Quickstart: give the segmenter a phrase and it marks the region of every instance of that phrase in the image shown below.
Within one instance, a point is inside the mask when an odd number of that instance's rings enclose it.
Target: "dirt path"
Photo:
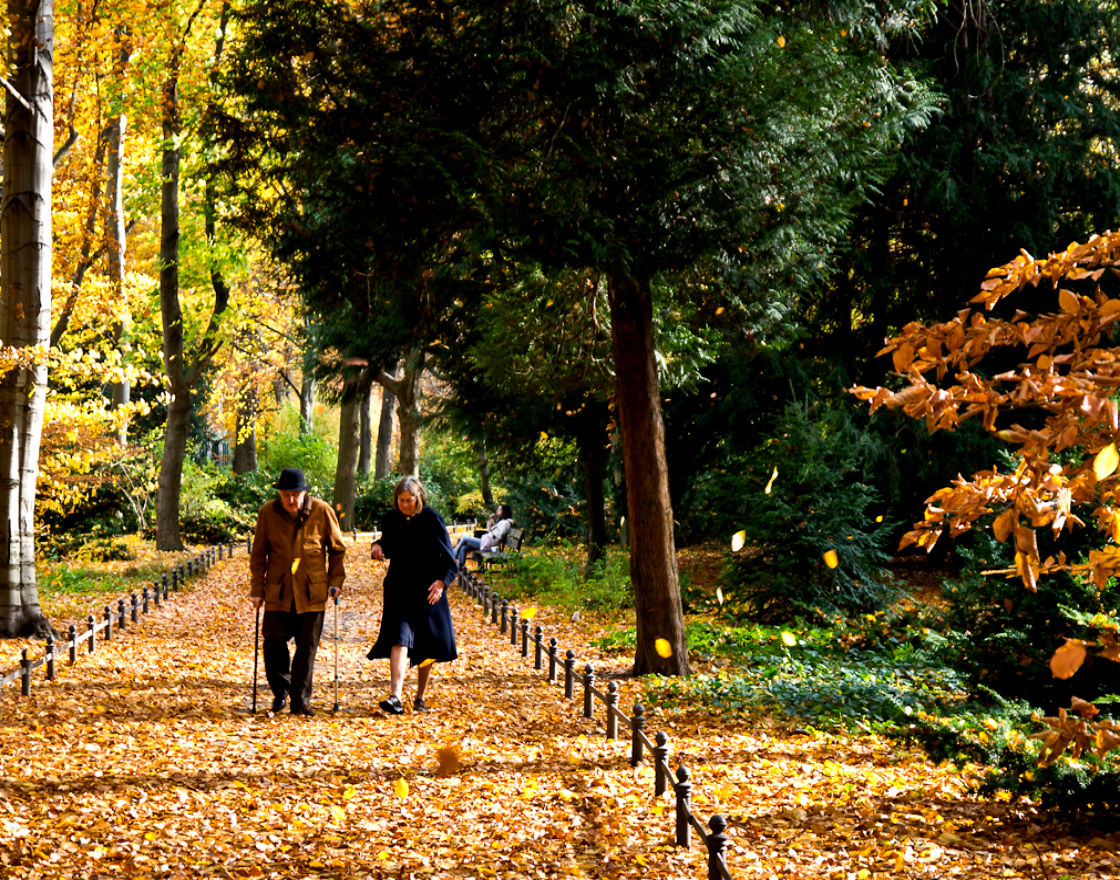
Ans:
[[[315,718],[270,717],[262,670],[257,715],[250,714],[253,633],[244,553],[222,563],[124,634],[60,670],[54,685],[37,682],[28,700],[6,687],[0,707],[0,878],[202,877],[355,878],[704,878],[704,853],[672,847],[672,801],[653,797],[653,767],[630,768],[628,742],[605,740],[601,718],[588,722],[557,685],[548,684],[457,590],[451,595],[461,658],[436,670],[426,715],[385,716],[375,707],[386,691],[387,664],[363,659],[380,617],[380,573],[356,545],[339,620],[339,713],[333,713],[333,614],[329,611],[318,663]],[[850,740],[666,713],[652,716],[649,727],[669,733],[674,756],[693,769],[696,813],[729,815],[734,844],[728,860],[734,877],[820,877],[865,880],[880,877],[1116,877],[1116,839],[1056,839],[1061,832],[1024,807],[972,799],[958,775],[876,739]],[[617,658],[594,657],[585,647],[592,635],[542,609],[533,620],[604,672],[625,665]],[[622,681],[624,708],[638,695],[636,682]]]

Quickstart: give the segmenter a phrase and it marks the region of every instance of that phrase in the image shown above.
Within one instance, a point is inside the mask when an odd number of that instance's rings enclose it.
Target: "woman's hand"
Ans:
[[[371,557],[376,560],[384,560],[384,554],[381,545],[378,543],[373,543],[371,550]]]
[[[428,604],[435,604],[440,598],[442,596],[445,589],[445,584],[443,580],[438,580],[433,582],[428,589]]]

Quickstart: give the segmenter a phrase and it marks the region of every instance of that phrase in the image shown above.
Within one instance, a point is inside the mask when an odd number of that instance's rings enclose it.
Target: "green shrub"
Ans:
[[[568,542],[559,542],[550,546],[547,553],[524,552],[505,565],[499,590],[504,598],[515,600],[529,599],[573,611],[582,609],[604,611],[633,609],[633,592],[629,574],[629,558],[626,552],[613,547],[589,572],[585,572],[585,560],[581,548]]]
[[[864,467],[877,453],[877,448],[854,422],[849,409],[797,402],[788,406],[777,432],[746,460],[738,477],[721,474],[710,477],[724,486],[711,502],[735,505],[746,543],[729,565],[723,587],[725,614],[763,622],[777,622],[801,616],[816,619],[875,610],[897,595],[887,571],[889,526],[874,515],[879,496],[862,477]],[[838,564],[831,569],[824,560],[831,550]]]

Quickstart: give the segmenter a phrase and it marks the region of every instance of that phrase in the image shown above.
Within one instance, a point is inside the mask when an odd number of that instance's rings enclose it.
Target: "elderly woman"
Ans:
[[[511,507],[505,503],[499,505],[496,512],[488,519],[486,532],[479,537],[467,536],[461,537],[454,548],[455,557],[458,569],[463,570],[468,552],[474,551],[486,551],[499,546],[509,533],[513,523],[513,516]]]
[[[390,694],[379,706],[387,713],[398,715],[403,712],[401,697],[408,666],[418,666],[414,711],[427,711],[424,698],[434,662],[447,662],[458,658],[446,590],[458,571],[444,521],[436,511],[427,506],[424,489],[417,477],[407,476],[398,483],[393,492],[393,508],[383,520],[380,539],[371,546],[373,559],[388,559],[390,563],[384,582],[384,605],[379,637],[366,656],[370,659],[388,658],[390,662]]]

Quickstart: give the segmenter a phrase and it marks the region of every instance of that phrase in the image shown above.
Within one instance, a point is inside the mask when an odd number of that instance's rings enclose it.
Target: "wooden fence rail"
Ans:
[[[655,771],[654,794],[661,797],[672,788],[676,803],[675,842],[685,848],[691,847],[693,830],[708,852],[707,880],[732,880],[726,861],[729,838],[725,832],[728,824],[724,816],[717,814],[710,818],[707,831],[691,809],[693,784],[689,769],[680,765],[674,773],[670,767],[668,737],[659,731],[651,741],[645,730],[646,724],[645,710],[640,702],[635,702],[632,716],[619,709],[620,696],[617,682],[609,682],[605,691],[597,687],[593,667],[587,663],[581,673],[576,671],[576,655],[569,648],[562,657],[564,698],[575,701],[577,685],[582,687],[582,715],[589,720],[594,717],[596,700],[605,707],[605,734],[608,739],[618,739],[620,723],[628,729],[631,742],[630,764],[637,767],[647,749],[652,757]],[[459,577],[463,590],[481,606],[483,614],[514,647],[520,646],[521,657],[529,658],[531,645],[535,670],[545,670],[549,683],[559,683],[560,650],[555,636],[545,642],[543,628],[538,624],[531,634],[529,620],[519,619],[519,611],[490,588],[476,571],[461,571]]]
[[[93,653],[96,649],[99,636],[107,642],[139,621],[140,616],[165,601],[194,575],[206,572],[214,563],[226,557],[232,558],[234,551],[233,542],[208,548],[157,577],[150,586],[144,586],[139,595],[135,592],[117,599],[116,604],[107,604],[100,615],[88,614],[86,629],[79,633],[76,625],[70,624],[65,642],[58,644],[53,636],[47,637],[43,653],[32,660],[29,648],[22,649],[18,668],[0,674],[0,706],[2,702],[3,686],[19,680],[21,696],[30,697],[34,671],[45,666],[45,681],[54,681],[56,676],[56,664],[61,652],[65,652],[67,664],[74,665],[78,660],[80,646],[85,645],[86,653]]]

